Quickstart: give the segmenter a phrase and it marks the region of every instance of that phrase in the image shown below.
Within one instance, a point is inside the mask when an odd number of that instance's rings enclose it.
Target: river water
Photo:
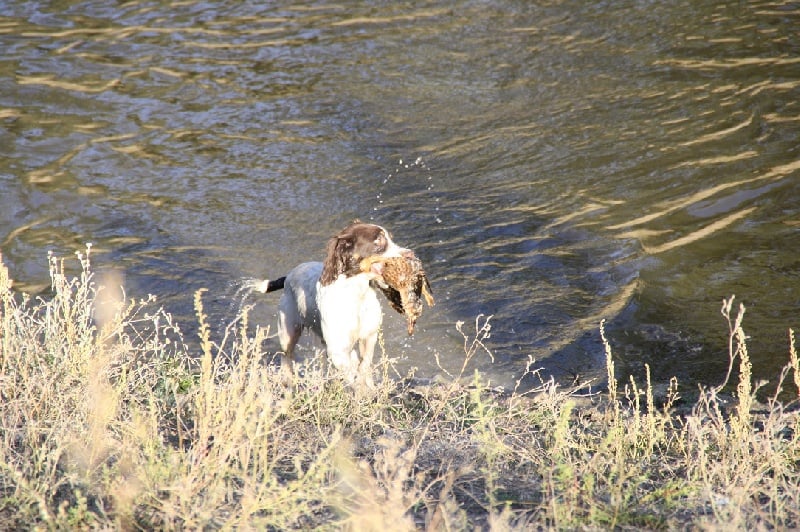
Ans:
[[[93,242],[95,268],[123,273],[128,295],[154,294],[192,330],[192,292],[204,286],[213,319],[231,319],[236,283],[243,278],[277,277],[302,260],[320,259],[327,238],[355,217],[382,224],[424,260],[438,303],[423,314],[414,337],[406,338],[404,320],[386,307],[385,346],[402,371],[415,366],[422,377],[460,368],[465,344],[456,322],[469,334],[480,316],[491,316],[490,356],[480,353],[475,364],[497,384],[512,386],[529,359],[561,380],[601,378],[604,370],[598,323],[604,318],[621,372],[640,372],[646,362],[659,380],[675,375],[686,385],[719,383],[727,366],[727,328],[719,312],[723,296],[733,294],[748,307],[745,323],[756,378],[774,379],[788,357],[787,329],[798,326],[800,217],[800,3],[784,1],[444,2],[235,2],[181,1],[79,2],[11,0],[0,5],[0,250],[20,289],[38,294],[48,289],[46,251],[67,255]],[[254,321],[273,324],[278,295],[255,297]]]

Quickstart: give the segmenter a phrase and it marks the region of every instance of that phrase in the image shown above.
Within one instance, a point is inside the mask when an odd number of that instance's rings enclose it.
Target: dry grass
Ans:
[[[480,375],[455,375],[451,382],[414,387],[385,380],[371,396],[355,395],[311,360],[292,395],[285,392],[279,374],[262,351],[266,329],[251,330],[244,315],[239,332],[212,339],[202,311],[202,292],[195,297],[201,334],[199,348],[187,348],[178,328],[152,298],[136,302],[121,292],[115,279],[99,280],[92,275],[87,251],[75,278],[66,276],[64,262],[51,257],[52,294],[43,300],[14,293],[5,266],[0,266],[0,529],[34,528],[189,529],[280,529],[305,528],[403,530],[630,528],[663,529],[800,528],[800,441],[796,401],[756,403],[742,321],[744,307],[731,317],[733,298],[722,305],[729,324],[731,365],[738,361],[739,375],[733,402],[718,389],[701,390],[696,404],[680,407],[676,381],[659,395],[650,382],[617,381],[611,349],[605,341],[610,384],[605,394],[589,397],[546,381],[534,392],[501,394],[487,390]],[[474,335],[465,335],[465,359],[483,354],[490,322],[479,317]],[[800,372],[792,334],[784,378],[800,384]]]

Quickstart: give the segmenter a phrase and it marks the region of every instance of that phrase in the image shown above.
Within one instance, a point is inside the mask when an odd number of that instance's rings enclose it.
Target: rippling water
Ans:
[[[735,293],[748,307],[746,323],[757,378],[774,378],[787,356],[787,327],[796,326],[800,296],[798,178],[800,141],[800,6],[791,2],[549,2],[311,3],[189,2],[6,2],[0,8],[0,249],[21,289],[38,292],[47,288],[46,250],[67,254],[93,241],[96,267],[124,272],[128,294],[152,293],[189,323],[193,290],[209,287],[211,310],[225,320],[237,279],[280,276],[298,262],[320,257],[326,238],[356,216],[385,225],[427,263],[438,305],[423,315],[414,338],[405,338],[403,319],[387,312],[387,353],[428,376],[436,372],[435,355],[450,369],[459,367],[463,341],[454,323],[492,314],[492,362],[484,356],[479,365],[497,384],[513,384],[530,356],[554,375],[567,379],[603,375],[598,323],[604,318],[624,371],[639,371],[646,361],[659,379],[677,375],[685,382],[718,383],[727,367],[726,327],[719,314],[722,297]],[[272,322],[278,297],[259,297],[256,319]]]

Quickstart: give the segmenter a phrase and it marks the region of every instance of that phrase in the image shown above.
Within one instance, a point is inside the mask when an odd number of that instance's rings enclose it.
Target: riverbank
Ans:
[[[454,375],[452,380],[418,385],[388,378],[391,368],[385,357],[379,369],[385,378],[373,393],[355,394],[327,374],[317,359],[306,363],[293,393],[287,393],[264,345],[270,330],[249,325],[245,314],[235,330],[213,339],[204,315],[202,290],[195,297],[201,339],[198,351],[187,347],[178,327],[153,298],[134,299],[95,278],[86,253],[74,278],[66,274],[64,260],[50,257],[52,293],[38,300],[14,294],[6,267],[0,267],[0,528],[216,529],[231,528],[270,530],[319,528],[459,530],[463,529],[678,528],[795,528],[800,526],[800,443],[796,388],[800,380],[800,366],[792,347],[781,388],[791,401],[757,403],[741,316],[729,303],[733,393],[688,389],[674,380],[664,387],[615,375],[613,353],[605,341],[609,388],[597,394],[587,388],[563,389],[545,380],[531,393],[490,390],[480,375]],[[465,363],[483,350],[490,322],[478,319],[472,332],[463,327]]]

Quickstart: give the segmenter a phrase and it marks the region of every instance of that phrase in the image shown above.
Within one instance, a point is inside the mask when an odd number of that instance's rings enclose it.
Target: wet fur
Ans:
[[[382,313],[377,296],[371,285],[372,280],[382,283],[380,272],[381,262],[375,260],[375,267],[362,272],[361,265],[362,259],[400,257],[412,252],[393,243],[389,233],[382,227],[356,220],[328,240],[324,262],[305,262],[294,268],[283,278],[264,282],[261,287],[264,292],[284,289],[279,305],[278,337],[282,350],[282,366],[287,377],[293,374],[294,349],[304,329],[310,329],[323,341],[329,361],[341,372],[349,383],[360,386],[373,387],[372,364],[374,350],[382,320]]]

